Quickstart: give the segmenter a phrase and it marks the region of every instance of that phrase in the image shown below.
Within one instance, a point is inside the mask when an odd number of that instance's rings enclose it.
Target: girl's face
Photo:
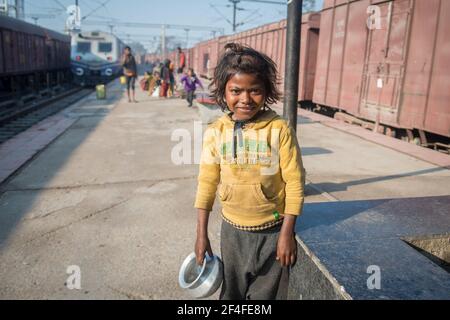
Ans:
[[[254,75],[252,74],[236,73],[228,82],[226,86],[226,95],[225,97],[228,107],[233,114],[234,120],[239,120],[243,121],[252,119],[262,108],[264,106],[265,98],[265,91],[263,82]]]
[[[193,76],[193,72],[190,70],[188,70],[188,76],[191,77]]]

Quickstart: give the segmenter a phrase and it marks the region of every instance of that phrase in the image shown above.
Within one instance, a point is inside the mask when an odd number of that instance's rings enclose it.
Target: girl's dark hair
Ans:
[[[229,80],[235,75],[239,73],[250,74],[254,74],[263,82],[265,91],[265,106],[276,103],[282,95],[278,89],[279,80],[276,65],[273,60],[266,55],[246,46],[235,43],[230,43],[225,46],[225,51],[220,58],[217,67],[215,68],[213,80],[210,85],[211,92],[211,96],[222,109],[224,111],[228,109],[225,98],[226,90],[226,86]]]

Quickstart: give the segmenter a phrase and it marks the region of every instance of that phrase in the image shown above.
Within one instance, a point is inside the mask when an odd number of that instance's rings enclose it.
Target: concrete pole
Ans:
[[[75,21],[77,21],[78,22],[80,18],[79,15],[79,9],[78,11],[79,4],[79,0],[75,0],[76,11],[75,16]]]
[[[4,15],[8,16],[8,4],[7,0],[0,0],[0,15]]]
[[[15,0],[16,18],[18,19],[25,20],[25,11],[24,0]]]
[[[189,33],[190,29],[185,29],[186,33],[186,48],[188,48],[189,44]]]
[[[288,4],[287,35],[286,46],[286,57],[285,80],[284,110],[283,115],[288,121],[291,127],[296,131],[297,125],[298,92],[299,80],[300,58],[301,30],[302,6],[303,0],[291,0]]]
[[[161,53],[164,60],[166,57],[166,26],[164,25],[162,25],[161,43]]]

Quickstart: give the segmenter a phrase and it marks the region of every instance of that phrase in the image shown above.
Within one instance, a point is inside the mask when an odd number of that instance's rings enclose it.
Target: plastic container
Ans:
[[[106,99],[106,86],[102,84],[103,85],[97,85],[96,87],[96,91],[97,99],[100,100]]]

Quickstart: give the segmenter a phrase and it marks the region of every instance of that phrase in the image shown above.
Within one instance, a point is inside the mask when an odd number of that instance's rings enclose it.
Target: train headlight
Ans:
[[[113,72],[114,71],[110,68],[109,68],[105,70],[105,75],[108,76],[112,76]]]
[[[77,76],[83,76],[84,74],[84,70],[81,68],[76,68],[75,72]]]

